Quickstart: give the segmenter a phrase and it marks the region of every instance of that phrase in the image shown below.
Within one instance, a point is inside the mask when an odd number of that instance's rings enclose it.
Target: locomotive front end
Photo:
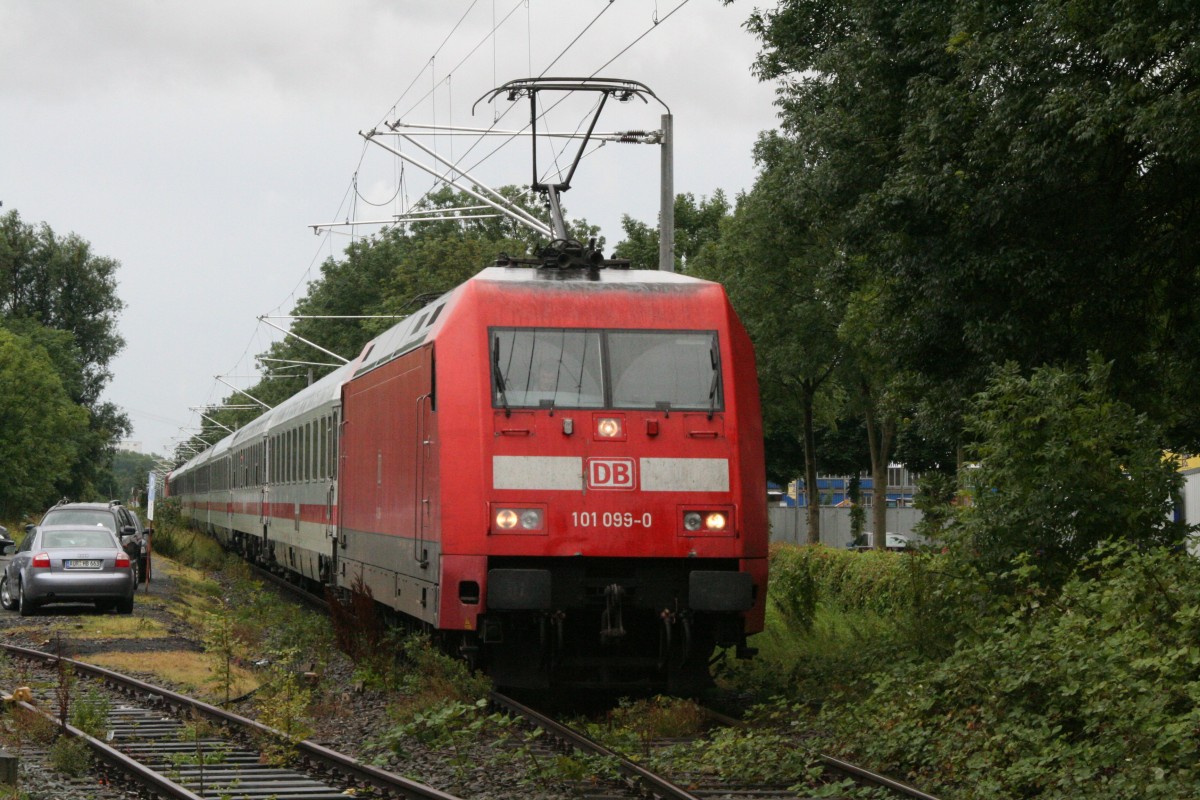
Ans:
[[[473,639],[489,672],[500,685],[534,687],[561,685],[691,691],[709,683],[709,663],[715,648],[733,648],[745,656],[747,635],[761,629],[766,577],[766,524],[759,413],[751,350],[718,285],[657,273],[622,273],[614,286],[543,292],[523,284],[535,302],[512,290],[498,309],[525,305],[526,315],[489,313],[486,340],[491,402],[483,468],[487,475],[486,572],[479,584],[480,610]]]

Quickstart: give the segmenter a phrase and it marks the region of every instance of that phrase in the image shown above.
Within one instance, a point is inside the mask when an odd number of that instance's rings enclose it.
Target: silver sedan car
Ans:
[[[132,613],[136,586],[134,571],[130,558],[111,531],[101,526],[62,525],[31,528],[0,576],[0,605],[28,617],[38,606],[62,602],[93,602],[101,611],[116,607],[121,614]]]

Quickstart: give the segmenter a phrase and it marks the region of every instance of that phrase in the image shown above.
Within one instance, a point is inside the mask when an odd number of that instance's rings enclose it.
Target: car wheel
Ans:
[[[95,600],[95,606],[98,612],[106,612],[112,610],[114,607],[114,601],[107,599]]]
[[[139,560],[139,576],[142,583],[146,582],[148,574],[148,569],[147,558],[144,554]]]
[[[18,609],[20,616],[25,617],[32,615],[36,609],[35,604],[27,597],[23,582],[19,585],[18,596]]]
[[[134,600],[132,596],[127,598],[123,598],[117,601],[117,613],[127,615],[132,613],[134,604]]]
[[[19,601],[12,595],[11,586],[7,574],[3,574],[0,578],[0,604],[4,609],[12,611],[18,609]]]

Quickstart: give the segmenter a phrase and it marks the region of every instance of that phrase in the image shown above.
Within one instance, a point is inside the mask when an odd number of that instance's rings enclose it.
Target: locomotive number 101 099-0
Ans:
[[[652,527],[652,515],[649,511],[638,514],[631,512],[619,512],[573,511],[571,515],[573,527],[584,528],[602,527],[609,528],[615,528]]]

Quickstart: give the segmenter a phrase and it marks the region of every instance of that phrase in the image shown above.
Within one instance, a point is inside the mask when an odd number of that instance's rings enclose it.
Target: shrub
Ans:
[[[1021,553],[1038,558],[1043,582],[1056,586],[1072,573],[1077,563],[1097,544],[1115,538],[1151,545],[1181,545],[1188,528],[1171,520],[1171,502],[1181,483],[1175,464],[1163,458],[1160,431],[1145,415],[1110,397],[1109,366],[1093,357],[1085,374],[1045,367],[1024,376],[1014,363],[999,368],[965,420],[966,429],[976,442],[972,455],[979,468],[970,471],[974,505],[961,512],[963,555],[980,561],[984,569],[998,574],[1007,570]]]
[[[822,709],[821,720],[861,758],[886,771],[906,773],[930,790],[965,799],[1061,797],[1114,799],[1191,797],[1200,772],[1195,761],[1196,721],[1200,706],[1200,610],[1193,601],[1200,591],[1200,561],[1166,550],[1139,552],[1129,546],[1107,546],[1095,552],[1057,594],[1042,588],[1036,570],[1018,569],[1006,578],[1018,588],[1020,601],[1009,614],[994,614],[980,621],[981,634],[964,638],[957,649],[941,662],[899,662],[877,672],[873,692],[835,697]]]

